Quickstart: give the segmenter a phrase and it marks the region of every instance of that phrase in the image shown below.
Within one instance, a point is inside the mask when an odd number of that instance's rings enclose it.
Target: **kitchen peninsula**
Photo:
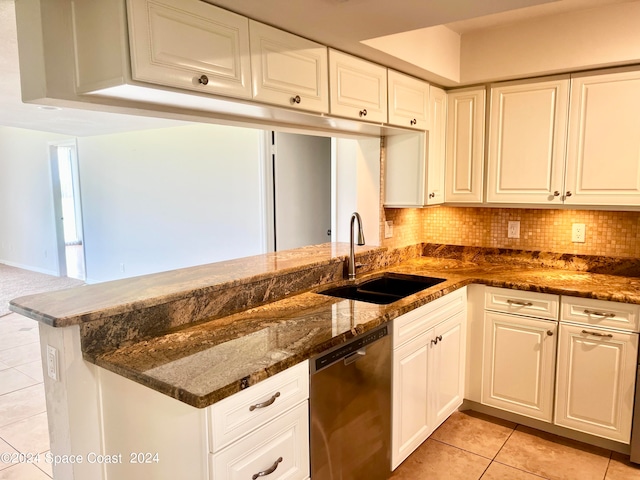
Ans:
[[[139,442],[135,447],[144,451],[165,447],[158,465],[111,465],[104,468],[120,477],[151,474],[155,479],[182,471],[188,462],[191,474],[207,478],[208,407],[271,378],[327,349],[466,286],[478,285],[640,306],[640,264],[639,260],[425,244],[395,249],[360,247],[356,259],[367,266],[358,269],[359,280],[387,271],[445,278],[444,282],[386,306],[319,295],[316,290],[342,284],[348,245],[327,244],[43,294],[12,300],[11,309],[41,322],[42,349],[46,372],[48,344],[59,350],[57,381],[45,378],[53,451],[75,453],[123,448],[117,443],[126,435]],[[467,324],[467,390],[474,381],[469,362],[472,342],[479,322],[470,291]],[[126,425],[109,423],[111,419],[129,422],[126,434],[118,432]],[[103,473],[99,469],[91,473],[97,478]],[[76,469],[96,467],[77,464]]]

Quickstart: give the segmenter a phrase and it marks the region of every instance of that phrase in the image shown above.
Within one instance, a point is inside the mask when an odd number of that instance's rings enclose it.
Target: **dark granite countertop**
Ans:
[[[572,264],[574,258],[567,260],[558,255],[532,261],[532,253],[514,253],[511,258],[492,259],[486,254],[482,259],[466,250],[454,255],[444,249],[425,248],[425,253],[432,256],[410,257],[377,271],[360,277],[359,281],[389,271],[446,278],[444,282],[389,305],[379,305],[330,297],[315,293],[318,288],[237,313],[179,327],[152,338],[124,343],[116,348],[93,348],[83,350],[88,361],[198,408],[203,408],[241,390],[242,380],[252,385],[338,344],[448,293],[473,283],[524,290],[640,304],[640,280],[638,276],[596,273]],[[596,263],[607,264],[605,259]]]

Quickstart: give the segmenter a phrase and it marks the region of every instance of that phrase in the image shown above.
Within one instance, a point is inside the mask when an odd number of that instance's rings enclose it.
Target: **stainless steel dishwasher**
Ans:
[[[386,324],[371,331],[367,332],[312,359],[310,366],[311,373],[310,394],[310,413],[311,479],[316,480],[368,480],[385,479],[390,476],[391,408],[391,337]]]

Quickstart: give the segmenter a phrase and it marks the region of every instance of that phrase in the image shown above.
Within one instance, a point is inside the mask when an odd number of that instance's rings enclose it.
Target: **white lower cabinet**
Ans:
[[[482,403],[516,413],[548,422],[552,420],[554,372],[556,353],[557,322],[492,312],[486,312],[485,317],[483,377],[482,394]]]
[[[210,456],[210,472],[212,480],[242,480],[250,478],[268,477],[270,479],[306,479],[309,475],[309,454],[308,441],[309,437],[308,402],[306,401],[286,413],[278,417],[250,435],[245,437],[219,452]]]
[[[310,477],[309,450],[309,372],[308,361],[304,361],[259,383],[226,398],[205,409],[195,408],[106,370],[99,369],[104,453],[128,452],[121,462],[105,464],[106,478],[122,480],[172,480],[178,478],[193,480],[228,480],[258,478],[297,480],[304,480]],[[134,452],[148,452],[150,456],[128,456]],[[124,402],[122,398],[135,399]]]
[[[561,324],[557,372],[557,385],[555,423],[572,429],[629,444],[630,438],[638,352],[638,334],[570,324]]]
[[[235,480],[267,476],[271,479],[304,480],[310,476],[309,449],[309,370],[307,360],[247,389],[214,404],[209,408],[210,442],[209,468],[210,480]]]
[[[392,469],[396,468],[450,415],[462,404],[464,392],[464,370],[466,311],[466,287],[394,320],[393,382],[392,403]],[[407,327],[415,332],[411,339],[399,334]]]
[[[640,306],[599,300],[486,287],[484,297],[484,331],[481,402],[486,405],[552,423],[556,425],[625,444],[630,443],[638,354],[638,319],[640,315]]]

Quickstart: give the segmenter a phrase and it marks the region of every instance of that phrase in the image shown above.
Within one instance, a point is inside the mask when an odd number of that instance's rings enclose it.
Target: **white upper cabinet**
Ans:
[[[443,204],[445,198],[445,158],[446,136],[447,108],[447,93],[443,90],[439,88],[430,86],[430,116],[429,147],[427,189],[427,205]]]
[[[484,88],[475,88],[448,92],[447,124],[446,141],[446,165],[445,202],[474,203],[482,203],[483,199],[484,177],[484,147],[485,99],[486,93]]]
[[[488,143],[488,175],[487,202],[515,203],[562,204],[563,180],[569,86],[568,76],[534,83],[512,83],[493,86],[491,90],[491,104]]]
[[[248,19],[199,0],[127,0],[132,79],[136,80],[203,92],[247,98],[251,98],[251,86]]]
[[[347,117],[379,123],[387,123],[387,69],[367,61],[329,49],[330,90],[330,110],[332,114]]]
[[[579,75],[572,77],[565,203],[581,205],[640,205],[640,119],[640,71],[623,71],[618,73]]]
[[[388,70],[388,117],[389,124],[393,125],[421,130],[425,130],[429,129],[429,84],[425,82],[392,70]]]
[[[250,21],[250,37],[253,98],[260,101],[322,113],[328,113],[328,68],[327,47],[297,36],[254,21]]]
[[[427,134],[423,132],[389,136],[385,139],[385,160],[384,173],[385,177],[384,190],[384,205],[391,208],[406,207],[422,207],[428,205],[427,182],[428,177],[427,140]]]

